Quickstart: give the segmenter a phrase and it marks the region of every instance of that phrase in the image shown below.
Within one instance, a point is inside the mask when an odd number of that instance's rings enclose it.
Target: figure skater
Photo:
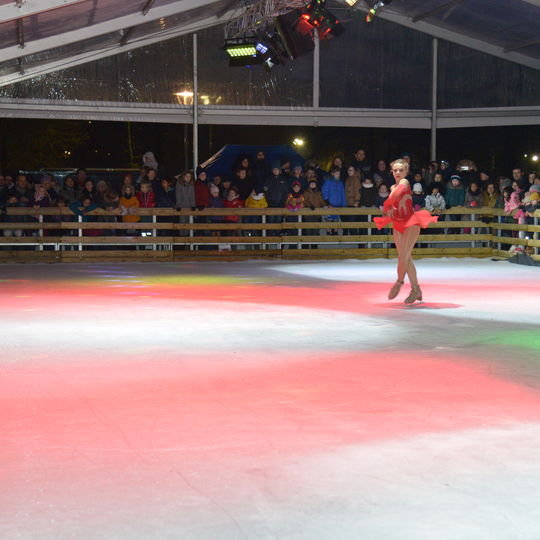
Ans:
[[[409,166],[408,162],[402,158],[391,163],[391,169],[396,183],[391,188],[391,192],[383,206],[383,217],[374,217],[378,230],[386,227],[389,223],[393,223],[393,237],[398,253],[398,264],[397,271],[398,277],[388,294],[388,299],[392,300],[398,295],[407,274],[411,285],[411,291],[404,303],[411,304],[422,299],[422,292],[418,282],[416,269],[412,257],[412,251],[417,240],[421,228],[426,228],[430,223],[438,221],[438,216],[433,216],[426,210],[413,211],[411,189],[407,177]]]

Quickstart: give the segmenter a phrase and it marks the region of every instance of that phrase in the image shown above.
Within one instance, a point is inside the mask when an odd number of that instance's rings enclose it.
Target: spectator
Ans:
[[[125,185],[122,190],[119,202],[120,207],[122,211],[122,221],[125,223],[136,223],[140,221],[140,216],[133,213],[133,210],[140,207],[139,201],[134,193],[134,187],[127,185]],[[136,229],[127,229],[125,234],[132,235],[136,233]]]
[[[158,164],[153,153],[154,152],[148,151],[143,154],[142,159],[142,165],[153,169],[157,171],[158,169]]]
[[[366,158],[366,153],[363,148],[359,148],[355,153],[352,162],[351,160],[351,165],[355,167],[361,174],[363,177],[367,176],[372,177],[372,168]]]
[[[304,202],[305,200],[300,180],[294,180],[291,186],[287,199],[285,203],[285,207],[291,212],[295,212],[304,208]],[[286,222],[298,222],[298,216],[286,216]],[[296,232],[292,230],[287,230],[288,234],[292,235]]]
[[[190,209],[195,210],[195,193],[193,175],[189,170],[178,177],[177,180],[175,189],[176,201],[176,206],[177,210],[186,209]],[[189,222],[189,215],[180,215],[178,216],[180,225],[187,225]],[[186,227],[179,230],[179,236],[188,236],[189,232]]]
[[[21,203],[19,199],[15,193],[7,195],[6,204],[5,203],[6,209],[11,208],[26,207],[27,204]],[[26,216],[21,216],[5,214],[4,223],[22,223],[26,222]],[[23,229],[3,229],[3,237],[11,237],[13,236],[19,238],[23,236]]]
[[[445,199],[447,209],[464,206],[465,198],[465,190],[461,183],[461,177],[458,175],[452,175],[451,180],[446,192]],[[459,234],[461,229],[454,228],[448,228],[448,234]],[[451,219],[459,222],[463,217],[460,215],[454,215]]]
[[[366,208],[376,207],[376,199],[378,190],[375,185],[373,181],[370,177],[365,177],[361,185],[361,189],[360,196],[361,207]]]
[[[156,205],[155,200],[155,196],[152,189],[152,184],[149,181],[141,183],[139,193],[137,193],[137,197],[139,204],[139,208],[154,208]],[[143,215],[139,217],[141,223],[152,223],[152,215]],[[152,231],[144,231],[147,235],[152,234]]]
[[[198,174],[197,178],[194,184],[195,200],[195,205],[199,210],[203,210],[204,208],[208,207],[209,203],[209,185],[207,179],[207,172],[201,169]]]
[[[19,174],[16,178],[14,187],[8,192],[15,194],[20,202],[28,205],[32,203],[33,197],[33,193],[30,187],[27,176],[23,174]]]
[[[249,195],[254,187],[252,179],[248,175],[248,170],[244,168],[239,168],[236,172],[235,177],[233,181],[234,185],[238,188],[239,195],[242,200],[245,200]]]
[[[264,151],[259,150],[256,155],[255,161],[253,162],[252,173],[254,185],[255,185],[257,190],[262,186],[264,186],[265,181],[268,176],[270,176],[271,171],[266,159]]]
[[[80,190],[77,186],[74,178],[70,175],[65,177],[63,187],[59,191],[59,196],[65,201],[67,206],[80,199]]]
[[[446,193],[445,183],[441,172],[436,172],[433,176],[431,184],[429,185],[429,189],[430,189],[435,186],[439,187],[438,188],[438,193],[444,197]]]
[[[263,209],[268,207],[268,203],[263,190],[257,192],[254,188],[245,201],[245,207],[248,208],[259,209]],[[249,223],[261,223],[263,219],[259,216],[245,216],[244,222]],[[260,235],[260,231],[254,230],[248,232],[248,236],[254,235],[256,236]]]
[[[389,171],[385,160],[378,160],[373,177],[374,181],[380,181],[380,183],[384,183],[389,189],[394,182],[392,176]]]
[[[227,200],[228,196],[228,192],[232,184],[231,179],[227,178],[223,178],[221,182],[220,189],[220,195],[222,199]]]
[[[106,195],[109,190],[109,187],[106,181],[100,180],[96,183],[94,201],[100,208],[105,208],[105,199]]]
[[[458,175],[452,175],[450,184],[447,189],[445,197],[446,207],[449,209],[453,207],[459,207],[464,206],[465,198],[465,191],[461,183],[461,177]]]
[[[483,191],[482,198],[482,206],[492,208],[503,208],[504,204],[501,195],[497,192],[495,184],[490,182],[486,185],[486,189]]]
[[[233,209],[238,208],[242,208],[244,205],[242,199],[240,198],[238,189],[232,185],[228,192],[227,200],[224,201],[224,207]],[[241,217],[237,215],[227,215],[224,220],[229,223],[239,223]],[[232,236],[240,236],[240,231],[236,230],[237,231],[228,231],[226,232]]]
[[[451,168],[449,162],[443,159],[440,163],[440,171],[444,180],[445,183],[449,183],[451,181],[451,177],[456,174],[455,169]]]
[[[91,179],[87,179],[84,183],[84,186],[81,192],[81,198],[89,198],[94,202],[95,197],[96,193],[95,190],[94,183]]]
[[[163,178],[156,187],[154,194],[156,206],[160,208],[176,208],[176,201],[175,190],[172,186],[171,180],[167,178]]]
[[[82,196],[80,201],[76,201],[69,205],[69,209],[77,215],[82,217],[82,222],[93,222],[97,221],[97,217],[88,214],[97,208],[97,205],[93,202],[91,198],[87,196]],[[103,232],[99,229],[83,229],[83,236],[99,236]]]
[[[224,208],[224,200],[220,195],[220,191],[218,186],[214,184],[210,184],[210,194],[208,208],[214,208],[219,209]],[[223,223],[224,219],[223,214],[218,216],[209,216],[209,223]],[[211,236],[221,236],[221,231],[219,230],[211,230]]]
[[[517,182],[518,185],[520,189],[524,191],[524,190],[528,189],[529,181],[528,183],[528,178],[524,175],[523,170],[521,167],[514,167],[512,171],[512,175],[513,181]]]
[[[473,181],[470,185],[466,192],[464,204],[465,208],[474,208],[482,206],[482,193],[480,190],[477,182]]]
[[[340,169],[337,167],[332,167],[329,175],[326,176],[322,188],[322,196],[326,203],[326,206],[332,208],[337,207],[337,208],[346,206],[346,198],[344,185],[340,177]],[[322,217],[324,222],[340,222],[341,220],[339,215],[330,215]],[[342,229],[330,229],[328,234],[342,234]]]
[[[425,196],[423,187],[421,183],[418,182],[413,184],[412,193],[412,198],[413,210],[417,211],[425,207]]]
[[[288,182],[286,177],[281,174],[281,170],[278,162],[273,162],[272,167],[271,176],[267,178],[264,186],[266,199],[270,208],[283,208],[288,195]],[[270,224],[277,224],[282,222],[282,216],[274,215],[269,215],[266,221]],[[270,230],[268,235],[276,235],[279,233],[274,230]]]
[[[78,168],[76,171],[76,183],[78,188],[82,190],[82,189],[85,185],[85,183],[87,179],[87,172],[85,168]]]
[[[384,183],[379,186],[377,195],[376,200],[376,206],[381,210],[382,210],[385,202],[390,194],[388,187]]]
[[[292,187],[293,181],[299,181],[303,191],[307,186],[307,181],[303,173],[302,165],[298,163],[293,163],[292,174],[288,182],[289,188]]]
[[[347,177],[345,181],[345,185],[346,205],[349,207],[359,207],[361,199],[361,180],[359,171],[353,166],[351,164],[347,169]]]
[[[427,210],[433,215],[439,216],[439,222],[443,221],[444,219],[443,213],[446,208],[446,203],[444,197],[440,192],[439,183],[433,182],[431,186],[431,194],[427,195],[425,199],[425,205]],[[440,234],[444,233],[444,229],[440,228],[433,228],[430,234]]]
[[[52,202],[50,197],[43,184],[35,184],[35,191],[32,198],[31,203],[34,209],[47,208],[52,206]]]

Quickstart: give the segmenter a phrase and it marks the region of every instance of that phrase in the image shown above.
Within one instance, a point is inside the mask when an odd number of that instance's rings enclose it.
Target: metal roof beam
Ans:
[[[453,6],[463,2],[463,0],[452,0],[445,3],[419,15],[413,16],[412,21],[415,23],[426,18],[431,16],[440,11],[448,9]]]
[[[19,0],[18,1],[3,5],[0,6],[0,23],[6,22],[34,15],[47,11],[79,3],[86,0],[27,0],[23,1]]]
[[[534,69],[540,70],[540,59],[515,52],[505,52],[503,48],[475,38],[470,37],[434,24],[423,21],[414,23],[412,18],[397,13],[388,8],[377,13],[377,17],[427,34],[437,38],[451,42],[471,49]],[[360,6],[354,8],[367,13],[368,9]]]
[[[314,108],[266,107],[248,108],[237,106],[208,106],[200,105],[200,124],[219,125],[264,125],[348,127],[385,127],[409,129],[429,129],[431,124],[431,110],[367,109]],[[192,107],[183,105],[52,100],[0,98],[0,118],[34,118],[88,120],[149,122],[189,124],[193,121]],[[493,126],[538,125],[540,121],[540,106],[525,107],[477,108],[457,109],[438,109],[438,129]]]
[[[141,11],[125,16],[103,22],[34,41],[27,41],[24,52],[17,46],[6,47],[0,50],[0,61],[6,61],[67,45],[128,28],[195,9],[204,7],[216,3],[216,0],[180,0],[161,6],[153,8],[146,16]]]
[[[94,61],[111,56],[117,55],[131,50],[146,46],[194,32],[226,22],[237,16],[241,10],[237,8],[228,11],[222,16],[214,15],[168,31],[161,31],[127,43],[121,46],[117,44],[105,48],[87,52],[65,59],[57,60],[40,65],[29,67],[25,67],[24,73],[14,73],[3,76],[0,76],[0,87],[15,83],[38,76],[44,75]]]

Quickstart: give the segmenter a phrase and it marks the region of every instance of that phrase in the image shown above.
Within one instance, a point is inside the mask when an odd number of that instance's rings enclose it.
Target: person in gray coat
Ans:
[[[193,174],[189,171],[177,176],[176,188],[175,186],[176,206],[176,210],[185,209],[195,209],[195,198],[194,179]],[[179,215],[179,223],[185,224],[189,223],[189,216],[183,215]],[[188,230],[180,230],[178,236],[188,236],[189,232]]]

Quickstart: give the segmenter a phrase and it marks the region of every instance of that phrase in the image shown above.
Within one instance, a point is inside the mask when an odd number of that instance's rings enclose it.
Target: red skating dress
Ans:
[[[393,210],[393,216],[374,217],[373,219],[379,230],[389,225],[388,224],[393,222],[393,228],[402,234],[408,227],[417,225],[424,229],[431,223],[437,222],[439,216],[433,216],[426,210],[414,211],[412,204],[412,193],[409,184],[399,184],[390,195],[385,202],[383,207],[384,211]]]

